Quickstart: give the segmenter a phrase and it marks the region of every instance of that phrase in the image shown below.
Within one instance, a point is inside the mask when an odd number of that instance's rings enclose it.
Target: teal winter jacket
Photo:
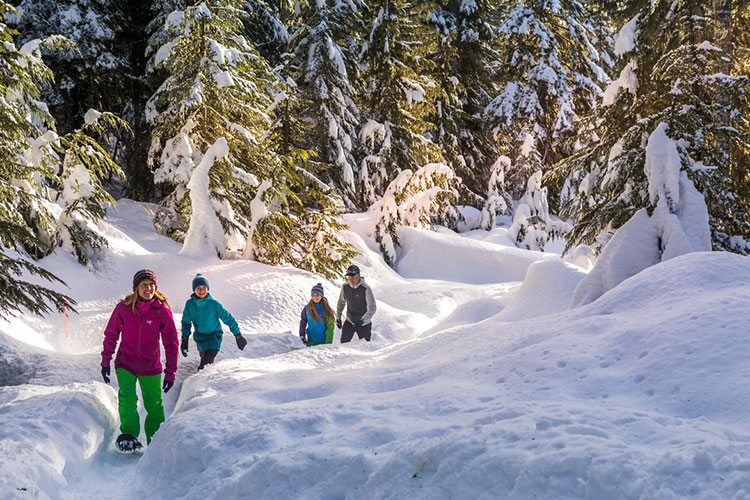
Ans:
[[[231,314],[216,300],[211,297],[210,293],[204,298],[199,298],[193,293],[184,306],[182,318],[182,337],[189,337],[191,333],[191,326],[195,325],[194,337],[199,351],[203,352],[209,349],[220,350],[222,338],[222,329],[219,320],[226,324],[235,336],[240,333],[239,326]]]

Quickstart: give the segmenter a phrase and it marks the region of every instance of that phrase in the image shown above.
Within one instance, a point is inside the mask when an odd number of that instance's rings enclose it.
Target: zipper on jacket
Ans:
[[[136,363],[136,369],[137,373],[134,375],[139,375],[141,347],[142,327],[143,322],[145,315],[145,313],[140,316],[138,336],[137,348]],[[138,309],[140,313],[140,308],[138,308]]]

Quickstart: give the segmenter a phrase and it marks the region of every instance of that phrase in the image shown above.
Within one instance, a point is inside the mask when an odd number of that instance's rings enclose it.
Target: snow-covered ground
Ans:
[[[750,259],[724,253],[691,253],[645,269],[586,306],[569,309],[575,288],[587,273],[552,254],[522,251],[508,245],[503,229],[465,234],[404,230],[396,272],[384,264],[367,232],[366,215],[348,216],[346,237],[363,254],[356,259],[378,300],[372,342],[336,343],[304,349],[297,337],[298,316],[314,284],[321,281],[330,300],[337,300],[337,285],[295,268],[178,255],[180,245],[157,235],[150,224],[150,206],[122,200],[105,225],[112,252],[92,271],[59,254],[41,263],[67,282],[80,314],[68,317],[66,337],[63,316],[13,318],[0,322],[0,378],[6,385],[0,388],[0,498],[309,499],[530,499],[737,499],[750,498],[750,331]],[[192,343],[189,358],[180,358],[176,386],[164,397],[168,418],[142,456],[118,456],[112,445],[118,430],[115,387],[100,382],[99,363],[103,328],[117,301],[130,291],[133,272],[144,267],[154,269],[178,321],[196,271],[209,278],[212,294],[234,315],[250,343],[242,353],[226,338],[216,364],[197,374],[198,358]]]

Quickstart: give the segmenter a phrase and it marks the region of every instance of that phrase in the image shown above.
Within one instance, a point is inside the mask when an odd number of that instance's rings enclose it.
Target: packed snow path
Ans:
[[[414,498],[749,498],[750,486],[749,370],[748,313],[750,266],[746,258],[719,253],[694,253],[647,269],[583,308],[567,309],[583,271],[549,255],[509,248],[501,230],[462,235],[405,230],[397,274],[382,262],[367,235],[367,216],[350,216],[348,238],[363,254],[357,261],[379,300],[373,341],[302,348],[296,336],[299,313],[318,277],[289,267],[274,268],[251,262],[177,256],[180,246],[153,233],[146,205],[123,202],[107,228],[112,254],[91,273],[62,256],[45,260],[44,265],[70,283],[80,314],[69,319],[70,339],[64,336],[62,318],[16,318],[0,324],[0,374],[17,385],[0,387],[0,484],[6,485],[1,498]],[[250,344],[240,353],[229,336],[215,364],[198,374],[194,343],[187,359],[181,358],[175,388],[164,397],[169,417],[141,458],[118,456],[111,445],[117,432],[116,391],[99,381],[99,352],[103,327],[117,300],[127,293],[133,272],[142,267],[154,268],[178,320],[194,274],[202,271],[210,280],[212,294],[234,314]],[[336,286],[323,280],[328,299],[336,302]]]

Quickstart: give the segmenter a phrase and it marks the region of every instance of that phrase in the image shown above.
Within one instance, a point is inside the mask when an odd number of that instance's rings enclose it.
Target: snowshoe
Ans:
[[[134,435],[130,434],[122,434],[117,438],[116,445],[117,449],[120,453],[131,454],[140,452],[142,449],[142,445]]]

